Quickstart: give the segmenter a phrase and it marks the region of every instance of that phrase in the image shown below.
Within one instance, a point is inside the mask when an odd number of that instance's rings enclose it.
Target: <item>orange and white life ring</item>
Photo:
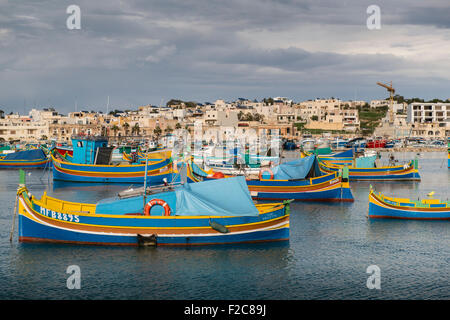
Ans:
[[[265,172],[269,172],[270,174],[270,179],[273,180],[274,176],[273,171],[269,168],[264,168],[260,170],[259,175],[259,179],[262,180],[262,174]]]
[[[164,209],[164,216],[170,216],[171,214],[171,210],[169,205],[164,200],[158,199],[152,199],[145,205],[144,210],[144,215],[146,216],[150,216],[150,212],[151,208],[155,205],[159,205],[163,207]]]

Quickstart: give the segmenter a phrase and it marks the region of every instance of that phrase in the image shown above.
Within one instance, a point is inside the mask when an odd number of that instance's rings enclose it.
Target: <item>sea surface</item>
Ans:
[[[72,245],[22,244],[17,241],[17,218],[13,241],[9,242],[15,196],[19,174],[14,170],[0,170],[0,299],[222,299],[271,299],[280,300],[307,299],[450,299],[450,221],[368,220],[366,216],[370,183],[378,191],[398,197],[423,198],[431,191],[435,191],[435,198],[449,199],[450,193],[450,171],[447,167],[447,152],[426,153],[395,153],[396,158],[403,162],[418,156],[422,182],[352,182],[351,187],[356,202],[343,204],[305,203],[299,202],[291,204],[290,241],[281,243],[223,246],[195,248],[132,248]],[[45,189],[51,195],[70,201],[93,202],[115,195],[126,187],[118,185],[53,184],[50,173],[40,170],[29,170],[26,177],[29,190],[36,196],[41,196]],[[81,275],[80,289],[68,289],[67,280],[70,276],[66,269],[72,265],[79,266]],[[380,268],[380,289],[368,289],[367,284],[370,274],[365,271],[371,264]],[[287,152],[286,160],[296,156],[296,152]],[[383,154],[384,162],[388,155]]]

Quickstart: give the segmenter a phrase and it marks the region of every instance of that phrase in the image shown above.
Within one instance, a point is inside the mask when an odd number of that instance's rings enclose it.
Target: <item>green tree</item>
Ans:
[[[158,126],[156,126],[154,130],[153,129],[154,134],[158,137],[161,135],[162,131],[160,127]]]
[[[114,136],[118,135],[117,134],[118,129],[119,131],[119,127],[117,125],[113,125],[113,127],[111,128],[114,133]]]
[[[123,127],[125,131],[125,135],[128,135],[128,131],[130,126],[126,121],[123,125]]]

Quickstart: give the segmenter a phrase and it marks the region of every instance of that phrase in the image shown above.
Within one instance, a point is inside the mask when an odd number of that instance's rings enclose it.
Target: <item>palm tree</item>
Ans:
[[[154,134],[158,137],[161,135],[162,131],[160,127],[158,126],[156,126],[153,132],[154,132]]]
[[[181,125],[178,121],[175,126],[175,129],[181,129]]]
[[[128,131],[130,126],[126,121],[123,125],[123,127],[125,131],[125,135],[128,135]]]
[[[117,134],[117,130],[118,132],[119,128],[117,125],[113,125],[112,130],[114,132],[114,136],[118,135]]]
[[[138,123],[136,123],[133,128],[133,130],[132,128],[133,132],[137,134],[138,136],[140,132],[140,128]]]

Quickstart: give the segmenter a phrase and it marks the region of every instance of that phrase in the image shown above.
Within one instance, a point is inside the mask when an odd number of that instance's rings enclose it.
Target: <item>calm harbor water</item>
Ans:
[[[366,218],[368,193],[370,183],[378,191],[400,197],[425,197],[428,192],[435,191],[435,197],[447,199],[450,195],[450,171],[447,167],[446,152],[432,152],[418,155],[422,182],[351,182],[355,203],[348,204],[293,203],[291,207],[290,241],[285,243],[261,244],[191,248],[130,248],[70,245],[18,244],[16,231],[13,242],[8,242],[19,172],[12,170],[0,170],[0,236],[0,299],[284,299],[450,299],[450,221],[414,221],[384,220],[370,221]],[[46,172],[31,169],[27,174],[27,184],[33,195],[40,196],[46,188],[49,194],[71,201],[94,202],[117,194],[125,186],[111,185],[53,184]],[[69,290],[66,285],[67,271],[69,265],[79,265],[81,272],[81,290]],[[381,290],[369,290],[365,284],[369,276],[365,269],[371,265],[377,265],[381,270]],[[406,160],[414,157],[414,153],[396,153],[397,159]],[[292,157],[295,153],[290,153],[285,157]]]

